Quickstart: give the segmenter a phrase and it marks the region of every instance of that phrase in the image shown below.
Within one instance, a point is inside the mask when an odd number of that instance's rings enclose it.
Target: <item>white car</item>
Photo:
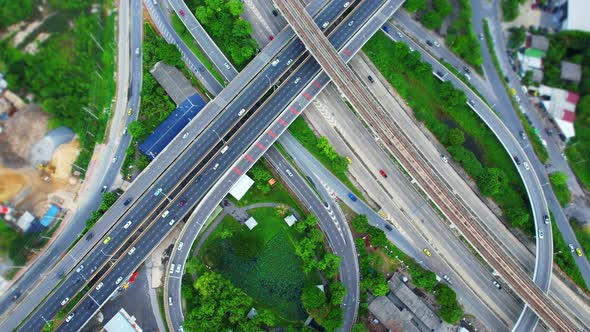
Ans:
[[[183,242],[180,242],[178,245],[178,249],[176,250],[181,251],[183,247]]]
[[[77,273],[79,273],[84,269],[84,265],[80,265],[76,270]]]
[[[117,157],[115,157],[117,156],[113,157],[112,162],[113,163],[115,163],[117,161]]]
[[[95,289],[98,291],[99,290],[103,287],[103,282],[100,282]]]
[[[188,137],[188,132],[185,132],[182,137],[182,139],[186,139],[187,135]]]
[[[172,306],[173,305],[172,298],[173,297],[169,297],[169,306]]]
[[[226,69],[230,70],[230,66],[229,65],[226,61],[224,64],[224,65]]]
[[[348,24],[349,27],[352,27],[354,25],[355,21],[353,20],[351,20]]]
[[[285,172],[287,173],[290,178],[291,176],[292,178],[293,174],[289,169],[286,169]]]
[[[170,266],[169,273],[172,274],[174,273],[174,270],[175,264],[171,264]]]
[[[277,66],[280,61],[279,59],[275,59],[275,60],[271,62],[272,67],[273,66]]]
[[[116,280],[115,284],[116,283],[117,286],[123,279],[124,278],[120,277]]]
[[[539,239],[543,239],[544,237],[544,233],[541,229],[540,231],[539,229],[538,234]]]
[[[441,154],[441,159],[444,161],[442,162],[448,163],[448,159],[445,155]]]
[[[174,224],[175,220],[173,218],[169,223],[170,227],[171,226]]]
[[[69,301],[69,297],[67,297],[61,301],[61,305],[63,306]]]
[[[300,82],[301,78],[299,77],[297,77],[294,82],[294,84],[298,84]]]
[[[526,170],[529,170],[530,168],[529,164],[527,163],[529,162],[523,162],[523,166],[524,166]]]
[[[218,169],[219,165],[219,163],[216,163],[213,168],[214,171]]]
[[[128,255],[132,255],[136,250],[136,247],[133,247],[129,250]]]
[[[70,313],[72,314],[68,315],[65,321],[66,323],[72,320],[75,315],[75,313]]]
[[[124,229],[127,229],[131,226],[132,222],[130,219],[129,222],[128,220],[124,226]]]
[[[293,62],[293,59],[289,59],[286,63],[287,67],[288,66]]]
[[[245,112],[245,109],[241,109],[238,113],[238,116],[242,116]]]
[[[572,254],[575,250],[574,246],[572,244],[568,244],[568,246],[570,250],[570,251]]]
[[[162,214],[162,218],[166,218],[169,214],[169,210],[167,210]]]
[[[154,196],[158,196],[163,190],[164,189],[160,188],[159,189],[158,188],[154,194]]]
[[[329,24],[329,22],[327,21],[322,24],[322,28],[325,29]]]
[[[350,2],[346,2],[345,4],[344,2],[344,8],[347,8],[350,4]]]
[[[181,273],[182,265],[183,264],[178,264],[175,271],[176,271],[177,274]]]

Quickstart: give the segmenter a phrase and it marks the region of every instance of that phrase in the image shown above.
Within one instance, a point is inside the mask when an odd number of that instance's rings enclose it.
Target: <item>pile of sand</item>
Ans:
[[[51,165],[55,167],[55,172],[53,175],[54,178],[59,178],[66,179],[70,177],[72,165],[75,161],[79,154],[80,150],[80,146],[78,140],[74,139],[69,143],[63,144],[56,149],[53,156],[51,161]]]

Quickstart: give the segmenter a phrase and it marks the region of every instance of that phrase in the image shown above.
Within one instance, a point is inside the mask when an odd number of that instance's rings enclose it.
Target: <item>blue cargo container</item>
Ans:
[[[186,100],[167,117],[139,147],[139,150],[151,160],[155,159],[160,152],[164,149],[177,134],[181,132],[186,125],[203,109],[206,103],[197,93]]]

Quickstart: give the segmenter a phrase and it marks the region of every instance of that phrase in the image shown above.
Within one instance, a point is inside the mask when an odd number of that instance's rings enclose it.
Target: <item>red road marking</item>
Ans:
[[[299,114],[298,109],[297,111],[294,107],[290,106],[292,107],[289,107],[289,109],[293,114],[297,115]]]
[[[287,123],[281,118],[279,118],[279,123],[284,126],[287,126]]]
[[[265,148],[266,147],[259,142],[257,142],[256,145],[259,149],[264,150]]]
[[[306,92],[304,92],[303,95],[307,100],[311,100],[312,97]]]
[[[276,135],[273,131],[269,129],[267,133],[274,139],[276,139],[277,136]]]
[[[314,84],[317,88],[321,88],[321,85],[316,81],[313,82]]]
[[[249,162],[254,163],[254,161],[252,157],[248,154],[246,154],[245,157]]]
[[[346,55],[351,56],[352,53],[347,49],[344,49],[343,51]]]
[[[236,165],[233,169],[233,171],[237,173],[238,175],[242,175],[243,173]]]

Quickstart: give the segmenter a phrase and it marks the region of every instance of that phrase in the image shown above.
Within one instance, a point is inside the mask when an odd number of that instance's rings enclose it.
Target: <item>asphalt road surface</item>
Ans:
[[[17,308],[11,308],[13,304],[19,305],[35,288],[36,282],[43,278],[52,278],[47,271],[53,267],[70,245],[73,239],[77,238],[85,226],[85,221],[89,218],[92,211],[98,208],[102,200],[100,189],[104,186],[111,187],[119,175],[119,171],[129,144],[129,138],[122,134],[123,126],[136,118],[137,112],[128,118],[126,105],[135,109],[139,103],[139,95],[130,97],[129,103],[127,97],[129,74],[128,68],[141,68],[141,60],[130,57],[130,50],[141,46],[141,18],[142,14],[140,9],[132,11],[131,24],[135,28],[138,20],[140,28],[129,29],[129,13],[128,4],[122,5],[119,10],[118,67],[117,73],[119,82],[117,95],[121,97],[117,99],[116,107],[113,115],[112,126],[113,130],[110,131],[108,141],[103,150],[102,159],[92,159],[87,172],[86,182],[80,195],[80,204],[61,233],[19,279],[0,299],[0,310],[3,320],[12,314],[12,310],[21,310]],[[131,86],[134,91],[139,91],[141,84],[141,69],[138,73],[132,75]],[[20,297],[17,302],[13,302],[12,297],[20,293]],[[85,246],[76,252],[85,252],[91,246]],[[136,9],[138,2],[132,1],[131,6]],[[116,162],[112,162],[113,157],[117,158]]]
[[[84,275],[88,270],[83,269],[80,271],[82,275],[76,275],[67,279],[63,284],[47,303],[47,308],[43,307],[38,314],[34,315],[37,317],[37,324],[46,316],[50,317],[52,312],[56,312],[59,307],[59,303],[65,297],[67,292],[75,292],[76,288],[73,284],[76,284],[80,278],[84,277]],[[126,239],[128,235],[136,225],[127,229],[122,229],[111,234],[111,239],[100,252],[96,251],[90,254],[85,263],[92,267],[89,271],[92,271],[95,263],[104,261],[105,255],[109,255],[116,250],[121,242]],[[131,219],[137,222],[136,213],[137,207],[141,210],[149,210],[148,207],[153,206],[149,201],[158,201],[159,199],[153,199],[154,196],[149,193],[145,199],[135,205],[136,208],[124,219],[132,218]],[[211,146],[212,141],[219,140],[217,134],[213,137],[206,134],[211,132],[213,130],[209,130],[202,136],[204,141],[203,144],[196,144],[192,147],[198,145],[202,150],[202,146]],[[301,78],[307,81],[313,72],[319,69],[312,66],[303,66],[301,70]],[[196,163],[186,161],[182,163],[175,163],[172,168],[176,166],[181,168],[179,172],[169,172],[176,174],[184,174],[183,170],[188,171],[189,167]],[[171,184],[179,183],[180,180],[171,180],[175,176],[172,175],[163,179],[162,187],[164,187],[164,193],[165,195]],[[75,322],[85,321],[84,318],[83,312],[92,310],[82,304],[83,310],[76,315],[76,317],[82,316],[81,318],[77,318],[71,322],[70,326],[75,326]],[[348,30],[348,34],[353,29],[344,29],[344,36],[334,35],[334,41],[342,43],[348,39],[345,35]],[[298,84],[292,82],[288,92],[291,94],[300,90]],[[105,291],[100,291],[101,297],[91,297],[97,301],[101,300],[107,292],[108,294],[108,289],[105,283]],[[355,13],[358,15],[370,15],[370,10],[369,9],[362,11],[360,10]],[[138,257],[140,255],[145,247],[144,244],[149,245],[147,241],[142,243],[141,248],[137,248]],[[114,277],[111,272],[106,278]],[[225,157],[232,154],[226,152]],[[286,62],[286,58],[281,58],[284,62]],[[231,112],[224,112],[224,114],[231,114]],[[209,128],[211,129],[215,129],[215,125]],[[222,121],[216,121],[215,123],[224,122]],[[188,153],[192,158],[193,154]],[[322,20],[323,16],[318,18]],[[127,266],[132,266],[132,264],[128,264]],[[218,131],[222,133],[226,131]],[[156,241],[152,240],[152,244]],[[43,311],[47,309],[47,313]],[[139,181],[142,177],[140,175]],[[41,319],[38,318],[42,315]],[[358,20],[362,22],[362,19]],[[268,73],[272,75],[274,73]],[[228,150],[232,152],[232,149]],[[157,186],[153,187],[157,189]]]

